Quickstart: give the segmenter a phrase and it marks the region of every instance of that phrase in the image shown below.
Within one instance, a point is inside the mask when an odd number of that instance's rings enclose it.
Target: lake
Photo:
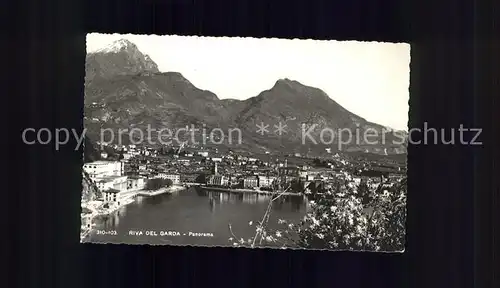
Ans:
[[[252,221],[254,223],[261,220],[268,206],[271,196],[252,193],[235,193],[208,191],[198,187],[191,188],[170,194],[165,194],[152,197],[137,197],[135,201],[112,214],[96,227],[96,231],[92,233],[88,242],[136,244],[155,244],[227,246],[233,246],[228,238],[233,237],[229,228],[230,223],[235,237],[247,239],[255,236],[255,227],[248,224]],[[307,201],[304,196],[283,196],[273,202],[268,227],[273,230],[283,227],[276,222],[280,219],[298,223],[306,213]],[[116,231],[116,235],[98,234],[98,231]],[[138,235],[141,231],[143,235]]]

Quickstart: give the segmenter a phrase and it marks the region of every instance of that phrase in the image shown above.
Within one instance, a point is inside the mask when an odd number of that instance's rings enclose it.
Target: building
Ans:
[[[300,171],[298,167],[289,167],[285,166],[283,167],[279,167],[278,172],[280,177],[284,176],[295,177],[299,177],[299,173]]]
[[[120,191],[119,191],[115,189],[108,189],[104,191],[103,192],[103,198],[105,202],[115,202],[119,204],[120,198]]]
[[[179,184],[181,182],[180,179],[180,175],[178,174],[162,174],[162,177],[160,178],[168,179],[172,181],[172,184]]]
[[[104,179],[98,179],[97,178],[96,185],[100,191],[108,190],[113,188],[113,182],[112,180]]]
[[[180,174],[180,179],[181,183],[195,183],[199,175],[197,174],[182,174],[181,176]]]
[[[81,227],[84,228],[91,228],[92,224],[92,215],[90,214],[82,214],[81,217]]]
[[[190,165],[190,159],[177,159],[177,163],[179,163],[179,164],[187,166]]]
[[[307,176],[306,181],[323,181],[327,179],[328,177],[325,175],[321,173],[315,172],[317,173],[312,173]]]
[[[264,176],[258,176],[258,186],[261,187],[271,187],[275,181],[276,179],[276,177]]]
[[[399,180],[404,178],[404,175],[398,174],[389,174],[388,178],[391,179],[395,180]]]
[[[251,188],[258,187],[259,185],[259,178],[256,176],[250,176],[243,179],[243,187],[246,188]]]
[[[297,167],[291,167],[285,166],[283,167],[279,167],[278,170],[278,175],[280,179],[281,182],[289,182],[294,180],[299,179],[300,175],[300,169]]]
[[[340,173],[340,169],[317,168],[313,168],[308,170],[307,174],[306,181],[322,180],[331,179],[330,175]]]
[[[96,184],[98,188],[100,191],[104,191],[110,189],[114,189],[120,191],[128,190],[127,189],[128,185],[127,180],[127,176],[103,176],[105,177],[100,177],[95,179]]]
[[[228,184],[228,178],[224,176],[220,175],[210,175],[207,179],[207,185],[220,186],[227,186]]]
[[[127,182],[127,189],[130,190],[132,189],[136,190],[144,189],[146,182],[144,178],[140,177],[128,177]]]
[[[374,178],[386,177],[390,174],[386,171],[381,171],[379,168],[378,170],[374,169],[370,169],[368,170],[363,170],[360,174],[360,176],[372,178]]]
[[[89,177],[94,181],[98,178],[102,177],[111,176],[120,176],[124,175],[124,163],[119,161],[97,161],[93,162],[84,164],[83,168],[86,173],[88,173]]]
[[[299,178],[303,179],[307,179],[308,173],[309,172],[303,169],[302,169],[300,170],[299,171]]]
[[[232,187],[237,186],[239,186],[240,182],[238,178],[238,177],[233,176],[229,176],[228,182],[228,186]]]
[[[197,154],[203,157],[208,157],[208,152],[204,151],[199,151]]]
[[[140,171],[139,170],[138,175],[148,179],[151,177],[151,173],[148,171]]]
[[[218,175],[218,166],[217,162],[215,162],[213,167],[212,170],[212,174],[214,175]]]

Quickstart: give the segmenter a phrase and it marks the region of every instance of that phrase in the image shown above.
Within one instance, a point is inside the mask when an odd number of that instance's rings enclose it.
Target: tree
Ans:
[[[202,173],[198,175],[195,180],[196,183],[206,183],[206,174],[204,173]]]
[[[99,152],[98,149],[95,148],[94,145],[90,139],[86,136],[84,138],[84,163],[87,163],[95,161],[100,160],[101,157]]]
[[[173,184],[172,180],[168,179],[156,178],[152,179],[150,179],[146,182],[145,189],[146,190],[157,190],[165,187],[169,187]]]
[[[383,251],[400,251],[404,249],[405,239],[406,204],[406,181],[404,180],[392,186],[382,182],[375,190],[370,192],[373,196],[369,203],[363,205],[363,197],[359,192],[360,186],[354,184],[353,179],[348,176],[344,179],[340,179],[335,190],[331,190],[322,195],[317,195],[310,203],[310,210],[299,223],[289,223],[284,220],[277,220],[283,229],[273,230],[267,228],[268,215],[264,216],[263,221],[256,223],[256,236],[252,239],[239,239],[233,235],[230,239],[234,245],[253,245],[267,242],[284,247],[292,247],[320,249],[362,250]],[[270,201],[275,200],[278,196]]]
[[[366,182],[367,181],[361,181],[361,182],[358,188],[358,192],[361,199],[363,205],[368,205],[372,199],[370,193],[369,188]]]

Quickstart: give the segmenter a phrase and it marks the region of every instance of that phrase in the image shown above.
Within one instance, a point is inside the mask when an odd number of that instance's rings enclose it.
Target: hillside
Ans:
[[[118,40],[110,46],[87,55],[85,91],[85,126],[88,130],[89,137],[94,141],[99,138],[99,130],[103,128],[122,129],[140,128],[145,132],[148,125],[157,130],[164,128],[174,129],[193,125],[197,128],[206,127],[208,132],[213,128],[241,128],[243,143],[232,148],[262,152],[266,151],[307,153],[313,151],[323,151],[328,147],[337,147],[338,136],[337,129],[345,128],[354,131],[359,130],[360,135],[370,128],[379,132],[379,136],[369,140],[380,143],[375,145],[367,143],[360,137],[355,137],[343,148],[349,151],[358,151],[393,154],[405,153],[405,145],[395,145],[383,144],[382,137],[387,144],[394,140],[401,140],[392,133],[380,133],[385,127],[368,121],[344,108],[323,91],[314,87],[310,87],[289,79],[279,79],[273,87],[247,100],[226,99],[221,100],[214,93],[197,88],[179,72],[159,72],[157,64],[148,56],[139,51],[136,45],[126,40]],[[335,132],[334,141],[325,145],[315,144],[307,138],[306,145],[302,145],[302,124],[307,131],[311,125],[317,125],[310,135],[319,142],[322,130],[331,129]],[[262,122],[269,125],[269,133],[258,135],[256,126]],[[286,133],[280,136],[275,134],[273,125],[284,124]],[[332,136],[324,132],[324,141],[329,141]],[[347,134],[342,136],[343,141],[348,140]],[[197,142],[203,138],[197,133]],[[157,137],[154,132],[151,137]]]

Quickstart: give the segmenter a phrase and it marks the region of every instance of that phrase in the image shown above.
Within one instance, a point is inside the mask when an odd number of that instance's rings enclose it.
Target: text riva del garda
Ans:
[[[142,230],[129,230],[128,235],[133,236],[169,236],[176,237],[180,236],[199,237],[214,237],[213,233],[199,232],[186,232],[182,233],[177,231],[168,231]]]

